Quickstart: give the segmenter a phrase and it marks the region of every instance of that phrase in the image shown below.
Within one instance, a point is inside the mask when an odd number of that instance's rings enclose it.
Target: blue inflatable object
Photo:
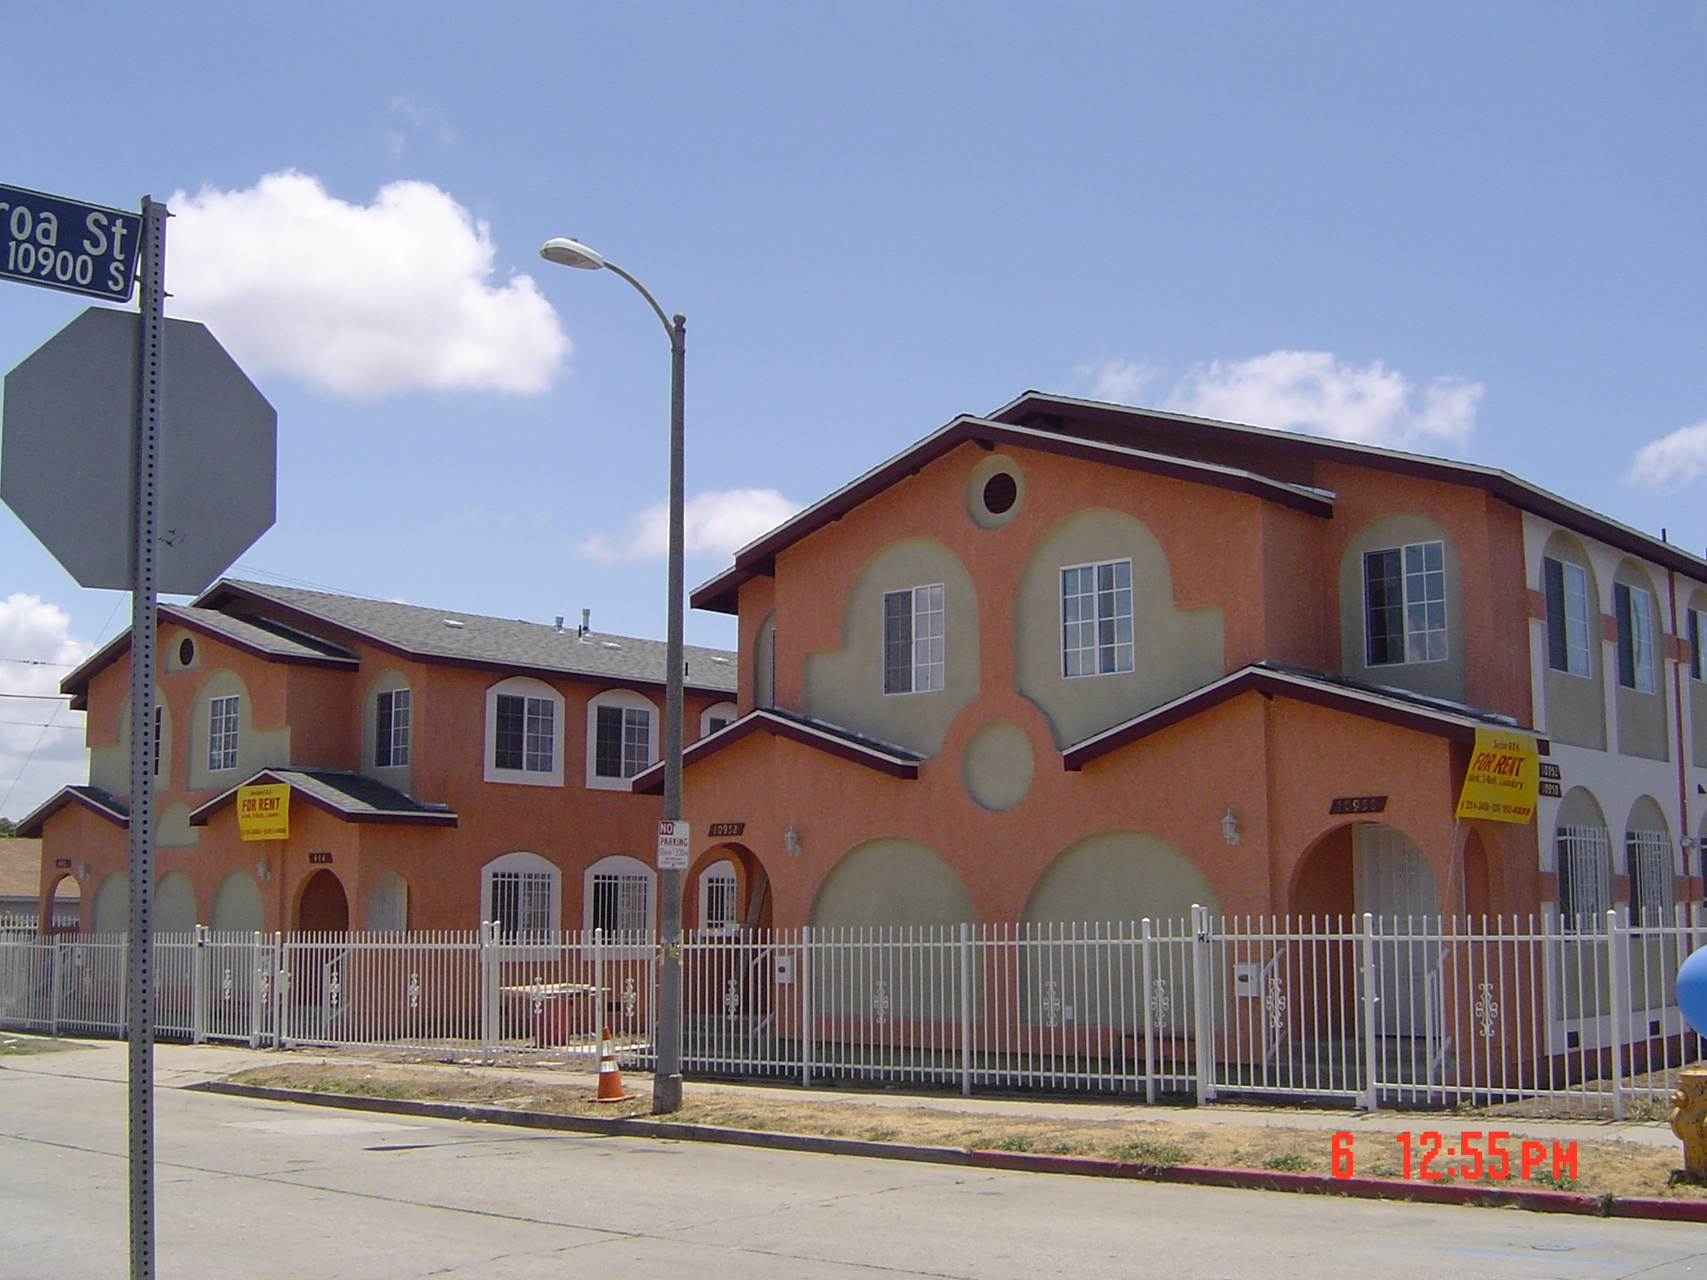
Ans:
[[[1690,955],[1680,967],[1676,985],[1678,1004],[1685,1019],[1698,1034],[1707,1036],[1707,947],[1702,947]]]

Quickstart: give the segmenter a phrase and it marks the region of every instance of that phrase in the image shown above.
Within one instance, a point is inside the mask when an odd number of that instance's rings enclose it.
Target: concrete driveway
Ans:
[[[158,1093],[160,1276],[175,1277],[637,1277],[1123,1277],[1527,1277],[1707,1277],[1707,1231],[1693,1225],[1587,1219],[1019,1174],[716,1146],[522,1132],[456,1122],[389,1118],[163,1089]],[[0,1059],[0,1277],[111,1277],[125,1274],[124,1089],[105,1049]]]

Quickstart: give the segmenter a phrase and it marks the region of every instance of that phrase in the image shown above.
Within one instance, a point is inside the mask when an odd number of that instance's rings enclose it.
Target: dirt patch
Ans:
[[[1191,1123],[1185,1111],[1180,1122],[1056,1119],[967,1113],[905,1105],[854,1104],[735,1093],[689,1093],[677,1121],[756,1131],[848,1138],[913,1145],[1104,1157],[1153,1166],[1183,1164],[1310,1173],[1331,1173],[1333,1133],[1321,1130]],[[650,1102],[643,1098],[620,1104],[596,1104],[589,1086],[542,1083],[501,1069],[421,1066],[287,1063],[239,1072],[229,1079],[242,1083],[366,1097],[476,1103],[517,1110],[580,1116],[646,1116]],[[1518,1164],[1524,1134],[1514,1125],[1511,1177],[1503,1180],[1481,1179],[1486,1185],[1576,1190],[1597,1194],[1707,1198],[1707,1187],[1674,1184],[1679,1151],[1613,1141],[1578,1141],[1575,1178],[1565,1168],[1555,1180],[1550,1142],[1546,1159],[1522,1180]],[[1403,1149],[1394,1135],[1364,1131],[1355,1136],[1355,1172],[1360,1176],[1403,1177]],[[1413,1177],[1425,1147],[1413,1138]],[[1419,1117],[1418,1134],[1440,1122]],[[1462,1125],[1452,1122],[1448,1140],[1455,1140]],[[1443,1157],[1436,1157],[1431,1168],[1444,1169]]]
[[[21,1035],[10,1033],[0,1033],[0,1056],[24,1056],[83,1049],[84,1045],[41,1036]]]

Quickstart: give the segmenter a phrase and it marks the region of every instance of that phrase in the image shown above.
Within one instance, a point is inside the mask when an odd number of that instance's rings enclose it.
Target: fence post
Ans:
[[[1380,1107],[1378,1086],[1380,1047],[1379,1026],[1379,984],[1376,961],[1373,915],[1367,912],[1360,917],[1360,978],[1362,986],[1362,1031],[1365,1078],[1364,1108],[1373,1113]]]
[[[1203,1105],[1215,1098],[1214,1069],[1215,1055],[1214,1044],[1213,1007],[1210,992],[1211,963],[1208,909],[1194,903],[1192,909],[1193,1023],[1193,1037],[1196,1066],[1196,1098],[1198,1105]]]
[[[480,1018],[482,1052],[486,1062],[494,1061],[496,1054],[498,1007],[497,975],[498,971],[493,945],[494,924],[488,921],[481,923],[479,936]]]
[[[262,934],[258,931],[252,933],[252,951],[250,969],[249,1018],[249,1043],[252,1050],[260,1047],[264,982]]]
[[[61,943],[57,935],[51,939],[50,982],[50,1033],[53,1038],[58,1039],[61,1008]]]
[[[1153,986],[1153,928],[1151,918],[1145,917],[1141,922],[1141,975],[1142,983],[1141,1000],[1144,1043],[1144,1070],[1146,1103],[1152,1106],[1156,1103],[1158,1094],[1155,1070],[1155,1011],[1152,998]]]
[[[801,941],[797,971],[801,1028],[801,1081],[803,1089],[811,1086],[811,1076],[814,1030],[813,1026],[811,958],[813,927],[808,925],[801,928]]]
[[[606,989],[604,939],[604,929],[596,926],[593,931],[594,990],[593,999],[593,1025],[590,1029],[594,1047],[595,1056],[600,1052],[599,1045],[605,1023],[609,1015],[609,998]]]
[[[203,1044],[206,1039],[207,1005],[207,927],[198,924],[194,926],[192,945],[189,956],[191,967],[191,1044]]]
[[[974,991],[972,966],[974,958],[973,924],[963,921],[960,925],[959,953],[961,970],[960,993],[961,1018],[960,1043],[962,1096],[970,1096],[972,1089],[972,1053],[974,1011],[973,1002]]]
[[[1628,988],[1629,969],[1628,960],[1629,931],[1620,927],[1616,908],[1607,911],[1609,1013],[1611,1048],[1611,1083],[1614,1120],[1624,1120],[1624,1099],[1622,1055],[1631,994]]]
[[[290,1022],[290,965],[289,946],[282,931],[276,931],[274,935],[273,951],[274,969],[273,992],[273,1039],[275,1049],[283,1050],[289,1048]]]

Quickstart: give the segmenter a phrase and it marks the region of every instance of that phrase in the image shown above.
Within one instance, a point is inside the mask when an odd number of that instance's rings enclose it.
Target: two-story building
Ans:
[[[508,933],[587,928],[628,931],[651,927],[655,894],[652,852],[660,802],[630,791],[629,779],[659,758],[666,646],[575,626],[537,624],[246,582],[222,581],[189,606],[161,606],[158,629],[155,919],[158,930],[404,930],[471,929],[490,919]],[[20,825],[42,841],[42,901],[50,903],[68,875],[80,884],[84,931],[122,933],[128,912],[129,634],[115,639],[68,676],[61,687],[86,714],[91,782],[64,789]],[[736,667],[731,653],[689,646],[686,652],[687,730],[690,741],[735,718]],[[288,839],[244,841],[238,831],[235,796],[245,783],[284,783],[290,787]]]
[[[695,606],[739,617],[740,719],[688,749],[684,799],[696,842],[695,875],[737,873],[737,915],[750,885],[769,887],[777,925],[950,925],[962,922],[1116,922],[1184,916],[1193,902],[1230,915],[1553,914],[1590,918],[1621,902],[1660,914],[1703,893],[1696,840],[1707,811],[1707,680],[1701,656],[1707,561],[1494,469],[1343,442],[1029,392],[988,418],[960,417],[740,551],[733,566],[693,593]],[[1533,731],[1543,754],[1542,802],[1530,825],[1455,820],[1456,803],[1477,728]],[[656,793],[662,771],[650,769],[633,786]]]

